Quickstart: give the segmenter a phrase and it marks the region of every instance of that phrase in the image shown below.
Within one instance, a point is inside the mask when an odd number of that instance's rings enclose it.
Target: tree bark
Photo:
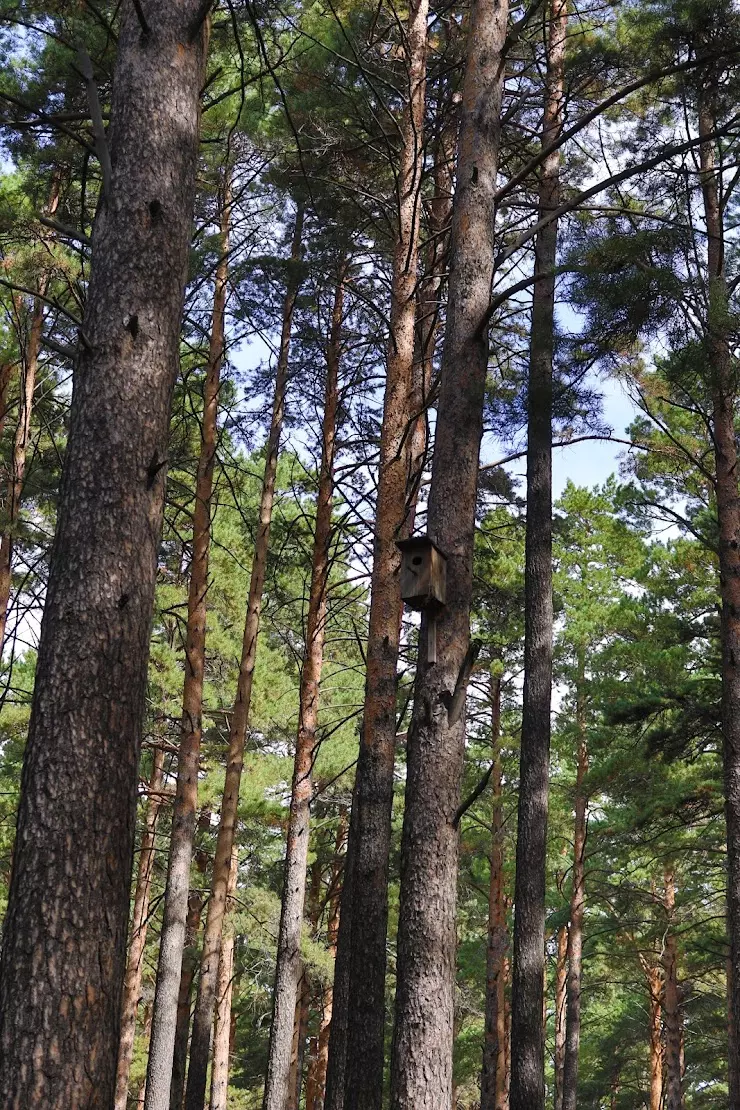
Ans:
[[[428,513],[428,533],[447,558],[447,603],[437,615],[437,662],[430,664],[426,657],[428,616],[423,616],[413,714],[407,742],[407,781],[402,841],[395,1025],[391,1065],[391,1110],[449,1110],[452,1096],[452,1060],[456,942],[455,922],[458,836],[453,822],[459,803],[465,728],[464,699],[472,658],[468,645],[478,468],[488,353],[485,319],[493,271],[493,225],[503,77],[503,57],[508,15],[507,5],[496,0],[476,0],[471,10],[463,92],[456,190],[453,204],[447,322]]]
[[[284,1110],[298,1110],[302,1086],[304,1050],[308,1030],[310,999],[310,985],[308,975],[305,968],[299,986],[295,1017],[293,1043],[291,1051],[291,1063],[289,1081],[289,1096]]]
[[[229,1067],[232,1033],[232,1008],[235,942],[234,930],[227,922],[223,932],[217,984],[214,1030],[214,1048],[211,1075],[210,1110],[227,1110]],[[236,844],[232,851],[232,855],[227,896],[227,914],[233,910],[233,898],[236,888],[238,873],[238,853]]]
[[[565,1062],[566,1038],[566,1003],[568,968],[567,956],[568,946],[568,926],[561,926],[558,932],[557,954],[555,984],[555,1033],[554,1056],[554,1110],[563,1110],[563,1074]]]
[[[184,1098],[190,1028],[192,989],[199,960],[198,936],[200,929],[204,899],[203,888],[190,889],[186,922],[185,948],[183,956],[177,1007],[174,1053],[170,1091],[170,1110],[182,1110]],[[195,848],[194,857],[197,871],[203,877],[207,874],[209,863],[209,854],[203,846]],[[198,820],[198,830],[206,837],[211,825],[211,809],[204,806]]]
[[[210,550],[211,503],[218,434],[217,418],[221,368],[223,363],[225,338],[225,311],[227,295],[229,225],[231,205],[229,170],[225,170],[220,199],[220,256],[216,272],[208,364],[204,386],[201,443],[197,472],[193,524],[193,545],[188,599],[182,717],[177,781],[152,1024],[152,1036],[147,1075],[146,1110],[165,1110],[169,1106],[177,1023],[177,1012],[185,944],[189,886],[197,806],[205,662],[208,578]]]
[[[527,508],[525,551],[525,623],[524,678],[516,864],[512,994],[512,1110],[545,1110],[543,992],[545,902],[553,628],[552,575],[552,380],[555,278],[542,277],[535,283],[532,312],[528,397]],[[562,128],[564,104],[563,87],[567,0],[552,0],[545,10],[549,20],[542,139],[543,148],[556,139]],[[538,219],[558,208],[560,188],[560,154],[556,151],[543,162],[539,192]],[[557,248],[557,221],[552,221],[538,233],[535,246],[535,276],[554,271]]]
[[[357,816],[356,794],[353,790],[346,855],[344,861],[340,899],[340,915],[332,991],[332,1013],[328,1037],[328,1054],[325,1097],[323,1110],[343,1110],[344,1098],[349,1010],[349,976],[352,938],[353,900],[354,884],[353,880],[355,847],[357,842],[356,822]]]
[[[683,1024],[681,1008],[681,994],[678,978],[678,949],[674,924],[675,906],[675,885],[673,868],[669,866],[665,870],[664,901],[667,923],[663,954],[663,975],[664,981],[663,996],[665,1081],[664,1086],[664,1110],[683,1110],[684,1104],[682,1084],[682,1062]]]
[[[715,464],[715,486],[719,532],[719,558],[721,602],[722,686],[722,720],[728,879],[727,883],[728,921],[732,992],[729,1010],[729,1047],[734,1059],[730,1067],[729,1110],[740,1110],[740,1064],[737,1056],[740,1043],[740,499],[738,495],[737,450],[735,435],[736,386],[730,347],[728,294],[724,262],[724,227],[715,162],[714,141],[708,137],[716,128],[714,105],[716,89],[712,86],[702,90],[699,109],[701,183],[707,236],[708,313],[705,337],[712,391],[713,412],[712,416]]]
[[[663,1087],[663,1050],[661,1032],[661,1010],[662,978],[661,969],[656,966],[651,966],[643,959],[642,964],[646,979],[649,997],[649,1110],[661,1110]]]
[[[333,1009],[333,987],[330,983],[324,989],[322,997],[322,1010],[318,1036],[316,1040],[315,1055],[312,1059],[307,1081],[306,1096],[306,1110],[324,1110],[329,1050],[329,1040]],[[327,941],[329,954],[336,960],[340,914],[340,885],[347,834],[346,816],[342,814],[337,828],[334,861],[330,883],[329,902],[329,915],[327,925]]]
[[[397,668],[402,607],[399,586],[400,554],[395,543],[408,532],[409,451],[413,428],[410,407],[412,400],[421,194],[429,0],[411,0],[404,40],[409,91],[400,123],[401,146],[397,180],[398,225],[393,258],[390,329],[380,450],[367,652],[365,701],[354,797],[356,842],[354,853],[353,932],[350,958],[344,1103],[347,1110],[380,1110],[383,1094],[388,880],[395,758]]]
[[[505,1067],[505,964],[509,941],[506,914],[504,875],[504,819],[502,803],[502,773],[500,743],[500,716],[501,686],[499,677],[491,675],[491,721],[493,756],[493,768],[491,783],[493,799],[491,856],[489,890],[485,1024],[481,1086],[480,1110],[507,1110]]]
[[[578,682],[576,716],[578,740],[574,828],[574,848],[568,943],[568,963],[566,1037],[563,1081],[564,1085],[563,1110],[577,1110],[577,1095],[580,1037],[583,928],[585,900],[585,858],[587,831],[587,795],[584,788],[584,783],[589,767],[589,761],[586,730],[585,677],[585,658],[581,652],[578,662]]]
[[[316,510],[312,569],[306,629],[306,644],[301,676],[298,730],[288,826],[284,879],[273,1002],[273,1014],[263,1110],[284,1110],[288,1095],[293,1017],[302,970],[301,944],[312,793],[312,768],[316,752],[320,686],[327,613],[327,586],[331,567],[332,511],[338,406],[338,378],[341,355],[345,267],[344,263],[338,280],[332,314],[331,333],[327,351],[326,384],[322,433],[322,454]]]
[[[253,557],[237,692],[231,718],[227,763],[211,889],[202,950],[197,998],[193,1022],[185,1103],[186,1110],[203,1110],[206,1094],[206,1079],[215,1001],[217,976],[232,850],[235,840],[240,783],[243,766],[257,648],[280,446],[284,417],[293,313],[298,293],[303,221],[303,210],[299,208],[296,215],[291,254],[292,269],[283,307],[281,338],[276,374],[272,418],[266,449],[258,528]]]
[[[155,840],[157,823],[162,802],[162,794],[164,750],[159,746],[154,749],[152,774],[150,779],[144,830],[141,841],[127,965],[125,974],[121,1015],[121,1032],[117,1068],[114,1110],[126,1110],[128,1097],[129,1077],[133,1054],[136,1020],[143,969],[143,956],[147,933],[151,884],[155,860]]]
[[[15,431],[6,499],[5,512],[6,520],[0,540],[0,653],[5,640],[8,612],[12,583],[12,571],[13,549],[23,491],[38,366],[44,318],[44,298],[49,284],[48,274],[42,274],[38,284],[39,296],[33,302],[28,337],[22,362],[18,419]],[[48,216],[53,216],[57,209],[59,200],[59,176],[54,175],[52,182],[47,210]],[[6,409],[4,394],[7,390],[7,378],[3,383],[2,417],[4,421]]]
[[[187,29],[198,6],[193,0],[174,0],[158,16],[145,40],[132,3],[123,4],[111,108],[112,183],[99,205],[93,233],[92,265],[76,370],[57,528],[52,555],[23,778],[14,863],[0,972],[0,1103],[9,1110],[43,1105],[46,1110],[107,1110],[114,1097],[136,816],[136,792],[157,559],[163,512],[169,409],[177,371],[181,313],[193,209],[206,34],[203,27],[192,37]]]

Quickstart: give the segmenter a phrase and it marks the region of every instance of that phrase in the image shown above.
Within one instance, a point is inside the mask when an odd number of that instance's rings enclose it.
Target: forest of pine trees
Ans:
[[[0,1109],[38,1110],[740,1110],[740,4],[724,0],[0,0]]]

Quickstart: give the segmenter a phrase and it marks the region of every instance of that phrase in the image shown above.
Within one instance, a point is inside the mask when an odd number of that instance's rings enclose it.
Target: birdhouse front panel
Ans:
[[[446,599],[446,558],[427,536],[418,536],[397,543],[402,555],[400,583],[402,600],[411,608],[421,610],[444,606]]]

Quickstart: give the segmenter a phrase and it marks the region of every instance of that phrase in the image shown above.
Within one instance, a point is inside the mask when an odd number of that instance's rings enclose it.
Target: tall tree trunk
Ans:
[[[147,1075],[146,1110],[165,1110],[169,1105],[177,1023],[177,1011],[186,934],[189,885],[197,806],[205,662],[208,578],[210,550],[211,502],[218,435],[217,419],[221,369],[224,355],[228,265],[229,224],[231,207],[229,168],[224,170],[220,202],[220,256],[216,272],[208,364],[204,387],[201,444],[197,472],[193,521],[193,545],[188,599],[182,717],[177,781],[152,1024],[152,1036]]]
[[[186,1110],[203,1110],[206,1094],[206,1080],[226,898],[232,851],[235,840],[239,793],[246,741],[268,551],[287,386],[292,320],[299,287],[303,210],[299,207],[296,216],[291,253],[291,272],[283,308],[281,338],[276,375],[272,417],[266,449],[258,528],[253,557],[236,697],[231,718],[227,763],[211,889],[203,943],[193,1027],[185,1102]]]
[[[388,880],[395,757],[397,673],[401,609],[399,585],[400,556],[396,543],[408,529],[409,448],[412,438],[410,405],[412,401],[421,192],[429,0],[411,0],[405,36],[408,95],[400,124],[401,146],[397,182],[398,225],[393,260],[390,331],[380,450],[369,621],[364,712],[355,787],[355,833],[352,935],[349,978],[344,1106],[349,1110],[380,1110],[383,1088]]]
[[[328,1053],[325,1096],[322,1110],[343,1110],[346,1066],[349,1011],[349,978],[352,940],[354,855],[357,842],[356,822],[357,818],[356,789],[352,798],[347,846],[344,862],[340,900],[340,915],[332,990],[332,1013],[328,1036]]]
[[[699,112],[701,182],[707,233],[708,305],[705,340],[709,364],[713,403],[713,435],[716,473],[715,486],[719,532],[719,558],[721,602],[722,682],[722,719],[728,879],[727,884],[728,920],[732,991],[729,1013],[731,1030],[729,1040],[734,1059],[729,1071],[731,1084],[729,1110],[740,1110],[740,1068],[737,1055],[740,1045],[740,499],[738,495],[737,449],[735,435],[736,386],[730,348],[728,294],[724,263],[724,228],[715,163],[714,142],[710,137],[716,126],[714,106],[716,86],[702,90]]]
[[[324,989],[322,997],[322,1009],[318,1036],[307,1082],[306,1097],[306,1110],[323,1110],[325,1099],[329,1050],[329,1040],[333,1009],[333,987],[330,983]],[[327,941],[329,954],[336,961],[340,914],[340,886],[347,833],[346,815],[342,814],[337,828],[334,861],[330,883],[329,900],[329,915],[327,925]]]
[[[177,371],[181,313],[192,220],[199,133],[199,95],[204,76],[205,29],[188,30],[200,6],[193,0],[177,0],[160,10],[145,38],[132,3],[123,3],[111,107],[111,174],[94,225],[91,274],[77,361],[57,527],[52,554],[28,741],[25,754],[14,863],[0,970],[0,1103],[9,1110],[43,1105],[46,1110],[109,1108],[114,1097],[136,816],[136,792],[157,559],[163,512],[169,411]]]
[[[574,848],[568,943],[568,961],[566,1039],[563,1082],[564,1086],[563,1110],[577,1110],[577,1093],[579,1060],[583,927],[585,900],[585,856],[587,832],[587,796],[584,785],[589,766],[586,725],[585,676],[585,657],[581,651],[578,661],[578,682],[576,716],[578,739],[574,828]]]
[[[502,773],[500,743],[501,682],[499,677],[491,674],[491,723],[493,754],[493,770],[491,780],[493,799],[491,856],[489,890],[485,1024],[481,1086],[480,1110],[506,1110],[505,1071],[505,963],[509,940],[506,916],[504,873],[504,819],[502,801]]]
[[[554,1110],[563,1110],[563,1076],[565,1061],[566,1039],[566,1003],[568,968],[567,956],[568,946],[568,926],[561,926],[558,932],[557,955],[555,981],[555,1029],[554,1052]]]
[[[273,1014],[263,1110],[284,1110],[288,1094],[293,1017],[302,970],[301,935],[305,897],[312,786],[312,768],[316,753],[320,685],[327,612],[327,586],[331,567],[332,509],[338,404],[338,377],[341,354],[344,283],[346,269],[344,263],[338,280],[332,314],[331,333],[327,351],[326,386],[322,432],[322,454],[316,510],[312,569],[306,629],[306,644],[301,676],[298,730],[288,827],[282,903],[273,1002]]]
[[[49,283],[48,274],[43,274],[38,281],[39,296],[34,300],[30,320],[30,325],[22,364],[18,419],[15,431],[6,499],[6,518],[0,541],[0,653],[5,640],[8,612],[12,582],[12,565],[14,541],[19,517],[25,475],[37,374],[44,318],[44,299]],[[53,176],[47,211],[51,217],[56,212],[59,201],[59,175]],[[4,421],[6,408],[3,395],[2,416]],[[3,393],[8,389],[5,379]]]
[[[463,92],[456,189],[453,205],[447,318],[428,515],[429,535],[447,557],[447,603],[437,616],[437,663],[428,663],[426,653],[428,616],[422,622],[413,716],[407,742],[407,780],[402,842],[395,1023],[391,1067],[391,1110],[449,1110],[452,1094],[452,1062],[456,936],[455,922],[458,836],[454,821],[459,802],[465,730],[465,696],[470,669],[469,628],[478,468],[488,356],[487,334],[483,323],[488,307],[493,268],[493,225],[508,8],[498,0],[477,0],[472,4]]]
[[[681,1008],[681,994],[678,979],[678,954],[674,920],[675,908],[675,885],[673,867],[668,865],[665,872],[664,901],[667,923],[663,954],[663,972],[664,980],[663,997],[665,1086],[664,1110],[683,1110],[684,1103],[682,1085],[682,1062],[683,1024]]]
[[[233,926],[229,927],[228,920],[223,931],[217,986],[216,1008],[214,1027],[214,1048],[211,1075],[210,1110],[227,1110],[229,1066],[232,1036],[232,1009],[235,939]],[[227,896],[227,914],[233,911],[233,901],[238,875],[238,849],[234,844],[231,863]]]
[[[645,959],[641,959],[648,989],[649,1001],[649,1110],[661,1110],[663,1087],[663,1050],[661,1032],[661,1011],[662,977],[660,966],[650,966]]]
[[[191,1011],[192,989],[199,960],[199,937],[204,901],[203,886],[189,890],[188,911],[186,919],[186,932],[178,997],[173,1064],[170,1088],[170,1110],[182,1110],[185,1090]],[[195,848],[194,856],[197,872],[203,877],[207,874],[210,862],[207,850],[202,845]],[[198,820],[198,830],[205,839],[211,826],[211,807],[203,807]]]
[[[152,1005],[148,1004],[145,1008],[145,1012],[143,1026],[143,1037],[147,1044],[151,1036],[152,1016]],[[146,1079],[144,1078],[140,1084],[136,1099],[136,1104],[137,1110],[142,1110],[145,1101]]]
[[[126,1110],[128,1097],[129,1077],[133,1054],[136,1020],[143,969],[143,956],[147,932],[151,884],[155,859],[155,835],[162,799],[164,749],[159,747],[154,749],[152,774],[150,778],[144,830],[141,842],[127,965],[125,974],[121,1015],[121,1033],[116,1078],[114,1110]]]
[[[512,995],[512,1110],[544,1110],[545,1094],[544,1065],[543,987],[546,869],[553,628],[552,575],[552,378],[555,285],[554,271],[557,247],[557,224],[554,220],[538,233],[535,248],[535,283],[532,312],[528,397],[527,504],[525,552],[525,623],[524,678],[516,863]],[[564,104],[563,88],[567,0],[553,0],[544,8],[549,23],[542,137],[543,148],[555,140],[562,129]],[[542,164],[537,218],[542,219],[558,208],[560,189],[560,154],[555,150]]]
[[[308,1027],[310,1008],[310,984],[307,972],[305,968],[300,981],[295,1015],[293,1043],[291,1053],[291,1065],[290,1069],[288,1099],[285,1106],[285,1110],[298,1110],[302,1086],[304,1050]]]

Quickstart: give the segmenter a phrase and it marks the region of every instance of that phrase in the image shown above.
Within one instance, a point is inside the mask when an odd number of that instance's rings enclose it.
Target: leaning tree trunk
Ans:
[[[485,1023],[481,1086],[480,1110],[506,1110],[505,1068],[505,963],[509,940],[506,915],[504,872],[504,818],[502,802],[502,774],[500,740],[501,679],[491,674],[491,723],[493,754],[493,769],[491,779],[493,800],[487,948],[486,959],[487,974],[486,979]]]
[[[585,899],[585,858],[587,831],[587,796],[584,784],[588,772],[589,762],[586,728],[585,673],[585,657],[580,650],[578,662],[578,680],[576,718],[578,737],[574,829],[574,847],[570,909],[570,924],[568,936],[568,968],[566,1014],[566,1037],[563,1082],[563,1110],[577,1110],[577,1095],[580,1037],[583,930]]]
[[[111,165],[93,230],[92,266],[75,375],[68,442],[37,667],[0,974],[0,1103],[9,1110],[43,1105],[46,1110],[107,1110],[114,1097],[136,816],[136,792],[157,559],[163,512],[169,411],[177,371],[181,315],[193,210],[206,33],[192,23],[202,5],[193,0],[176,0],[160,9],[144,37],[133,3],[123,3],[111,107]]]
[[[721,602],[722,684],[722,721],[728,878],[727,883],[728,920],[732,993],[729,1009],[729,1046],[735,1057],[730,1068],[729,1110],[740,1110],[740,1068],[737,1055],[740,1045],[740,498],[738,494],[738,457],[735,433],[736,387],[730,347],[728,293],[724,264],[724,229],[719,185],[715,168],[714,141],[709,137],[716,127],[713,101],[717,90],[711,87],[702,92],[699,114],[701,180],[707,237],[708,289],[708,310],[705,338],[713,400],[713,434],[715,461],[715,488],[719,529],[719,558]]]
[[[525,620],[524,675],[516,863],[512,993],[512,1078],[510,1099],[512,1110],[545,1110],[543,994],[545,905],[553,627],[552,571],[552,378],[557,222],[553,220],[538,233],[535,248],[535,282],[532,313],[528,394],[527,508],[525,551]],[[564,104],[563,87],[567,0],[554,0],[544,9],[549,18],[542,147],[552,144],[562,129]],[[542,163],[538,210],[539,220],[551,215],[558,208],[560,187],[560,153],[555,150]]]
[[[454,818],[459,804],[465,729],[465,696],[472,658],[468,643],[478,471],[488,353],[486,320],[494,262],[493,225],[508,8],[498,0],[475,0],[471,9],[461,115],[456,191],[453,204],[447,320],[427,525],[432,539],[447,556],[447,603],[437,617],[437,663],[426,661],[426,615],[422,622],[413,716],[407,742],[407,780],[402,842],[395,1025],[391,1065],[391,1110],[449,1110],[452,1097],[452,1060],[456,942],[457,831]]]
[[[211,1073],[210,1110],[227,1110],[229,1067],[232,1027],[232,1009],[235,939],[234,930],[227,921],[223,932],[216,992],[216,1008],[214,1026],[214,1049]],[[233,901],[238,875],[238,852],[235,844],[232,854],[227,895],[227,914],[233,911]]]
[[[163,798],[162,792],[164,751],[163,747],[155,747],[152,772],[150,780],[144,830],[141,842],[127,965],[125,974],[121,1015],[121,1030],[116,1079],[114,1110],[126,1110],[128,1097],[129,1077],[133,1053],[137,1012],[142,979],[144,950],[148,928],[150,893],[155,860],[155,840],[157,823]]]
[[[327,354],[326,385],[322,433],[322,453],[314,535],[313,560],[306,629],[306,647],[301,675],[299,720],[287,837],[286,854],[273,1003],[273,1012],[263,1110],[284,1110],[288,1097],[292,1035],[298,988],[302,973],[301,944],[312,793],[312,768],[316,753],[320,685],[327,614],[327,586],[331,567],[332,509],[338,404],[338,377],[341,354],[341,337],[345,267],[338,280],[332,315],[331,333]]]
[[[664,979],[663,996],[665,1082],[664,1091],[664,1110],[683,1110],[684,1103],[682,1084],[683,1060],[683,1024],[681,1006],[681,992],[678,979],[678,948],[675,927],[675,885],[673,868],[668,866],[665,872],[665,888],[664,904],[667,920],[663,954],[663,975]]]
[[[42,274],[38,284],[39,296],[34,300],[22,366],[20,387],[18,420],[14,437],[6,499],[4,527],[0,539],[0,652],[5,640],[12,581],[13,548],[20,510],[25,475],[37,374],[44,318],[44,299],[49,283],[48,274]],[[59,201],[59,178],[56,174],[53,178],[47,209],[48,215],[53,216],[57,209]],[[5,415],[5,405],[3,397],[2,419]],[[7,380],[3,384],[7,390]]]
[[[352,937],[349,978],[344,1106],[349,1110],[380,1110],[383,1091],[388,880],[395,759],[397,667],[400,635],[401,603],[399,585],[400,556],[396,543],[408,530],[409,444],[413,427],[410,410],[413,388],[415,326],[421,194],[427,46],[428,0],[411,0],[405,36],[408,95],[400,125],[401,147],[397,181],[398,224],[393,259],[390,330],[380,451],[367,652],[365,700],[354,800],[354,823]]]
[[[182,718],[177,780],[152,1024],[152,1037],[147,1070],[146,1110],[165,1110],[169,1105],[177,1022],[177,1012],[186,935],[189,885],[197,807],[199,762],[202,733],[202,710],[205,661],[208,578],[210,548],[211,504],[218,435],[217,419],[221,369],[224,356],[228,242],[231,203],[229,173],[226,169],[221,194],[220,256],[216,273],[208,365],[204,386],[201,444],[197,472],[193,521],[193,545],[188,600]]]
[[[555,1004],[554,1069],[554,1110],[563,1110],[563,1076],[565,1060],[566,1038],[566,1003],[568,966],[567,962],[568,940],[569,929],[564,924],[558,931],[554,1000]]]

